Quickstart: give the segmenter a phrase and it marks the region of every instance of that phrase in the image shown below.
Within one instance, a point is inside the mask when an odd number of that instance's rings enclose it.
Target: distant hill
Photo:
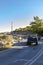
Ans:
[[[15,29],[15,31],[30,31],[31,27],[32,26],[25,26],[27,27]]]
[[[15,34],[30,34],[31,32],[31,27],[29,26],[27,26],[23,28],[14,29],[16,30],[11,33]]]

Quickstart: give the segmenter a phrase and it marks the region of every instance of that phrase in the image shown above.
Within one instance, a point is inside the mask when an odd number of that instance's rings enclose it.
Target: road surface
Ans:
[[[14,44],[13,48],[2,51],[0,51],[0,65],[43,65],[43,42],[42,40],[42,44],[40,44],[36,46],[26,46],[26,42],[21,42]]]

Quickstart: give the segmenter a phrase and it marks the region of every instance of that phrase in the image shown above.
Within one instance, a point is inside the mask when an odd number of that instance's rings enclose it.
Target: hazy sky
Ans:
[[[43,0],[0,0],[0,32],[6,31],[10,31],[11,30],[10,26],[11,28],[11,23],[13,20],[13,29],[21,27],[24,27],[30,24],[30,22],[33,18],[33,16],[38,16],[42,18],[43,18]]]

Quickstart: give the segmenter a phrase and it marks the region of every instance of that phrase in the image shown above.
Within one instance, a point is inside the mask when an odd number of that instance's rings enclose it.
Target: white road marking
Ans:
[[[36,57],[29,65],[32,65],[43,53],[43,52],[39,54],[40,55]]]
[[[17,60],[16,60],[11,63],[17,63],[19,61],[27,61],[25,62],[30,61],[32,60],[21,59]]]
[[[31,59],[31,63],[28,65],[32,65],[32,63],[33,63],[43,54],[41,53],[43,48],[43,46],[38,53]],[[28,61],[23,65],[27,65],[30,61]],[[36,59],[35,60],[35,58],[36,58]],[[33,61],[34,59],[34,62]]]
[[[42,47],[40,50],[31,60],[35,59],[42,51]]]
[[[23,61],[29,61],[24,59],[20,59],[12,62]]]
[[[23,59],[20,59],[16,60],[10,63],[11,64],[16,63],[21,61],[25,61],[25,63],[28,61],[32,61],[30,60]]]
[[[41,48],[39,52],[31,59],[29,60],[23,59],[19,59],[13,62],[24,61],[26,61],[24,65],[27,65],[28,63],[31,65],[43,54],[42,49],[43,51],[43,48]],[[29,63],[30,61],[32,63]],[[11,53],[11,50],[10,51]],[[7,53],[6,52],[6,54],[7,54]],[[38,58],[37,59],[37,57],[38,57]],[[34,62],[33,63],[33,61],[34,61]]]
[[[15,63],[19,61],[26,61],[27,62],[28,60],[25,59],[19,59],[19,60],[12,61]],[[30,61],[30,60],[29,61]]]

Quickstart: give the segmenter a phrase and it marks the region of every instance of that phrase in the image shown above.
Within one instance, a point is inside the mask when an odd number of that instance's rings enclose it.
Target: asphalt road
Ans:
[[[13,48],[7,50],[1,51],[0,52],[0,65],[43,65],[43,42],[42,40],[42,44],[40,44],[36,46],[26,46],[26,43],[25,42],[21,42],[14,44]]]

